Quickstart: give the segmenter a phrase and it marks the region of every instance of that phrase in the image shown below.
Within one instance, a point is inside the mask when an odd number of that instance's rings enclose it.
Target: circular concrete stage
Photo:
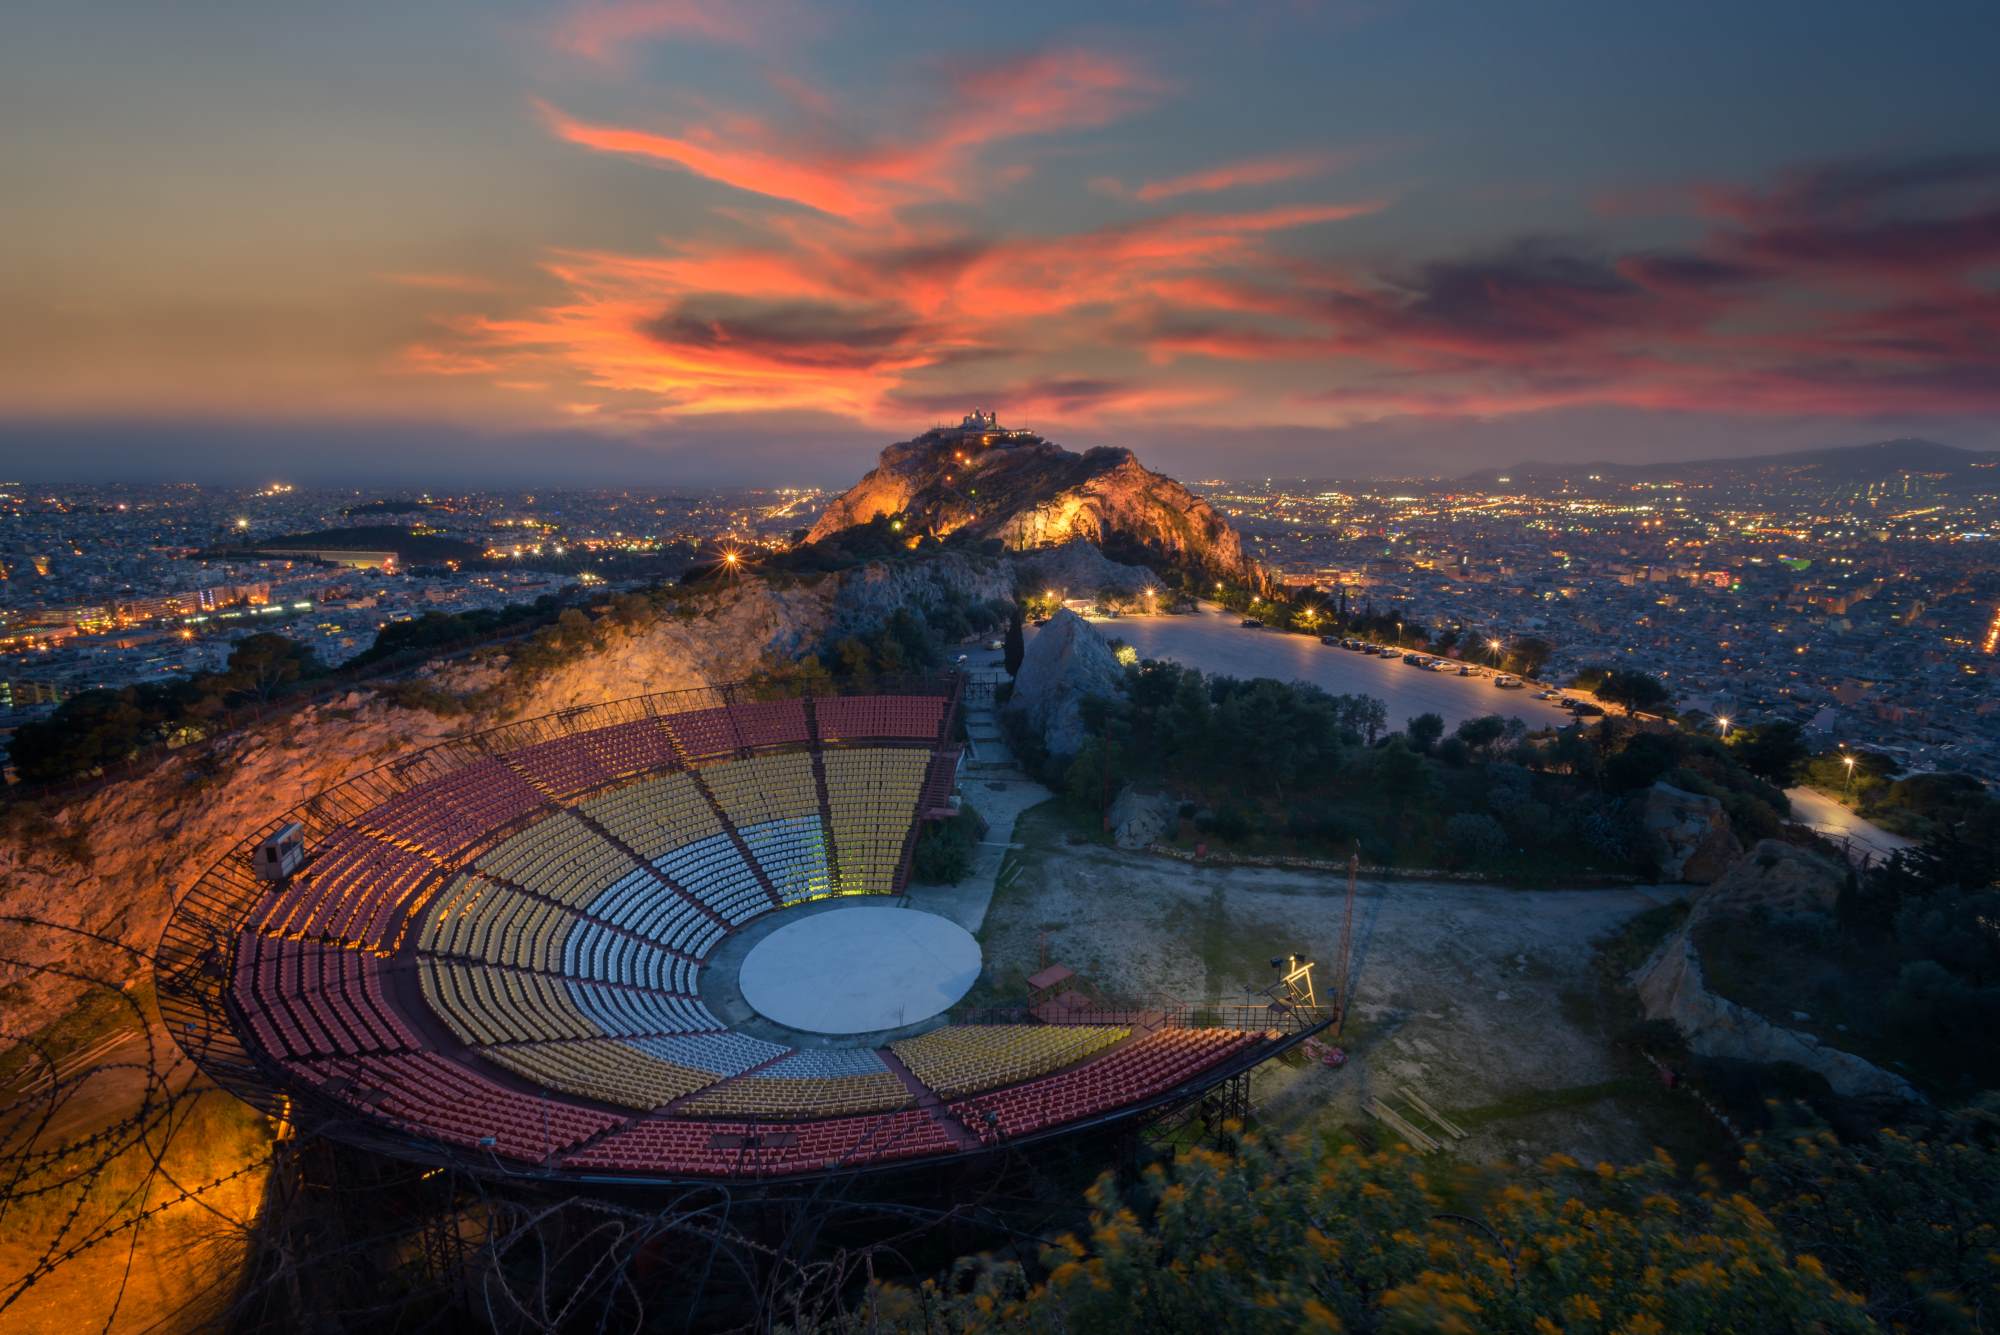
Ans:
[[[821,1034],[860,1034],[896,1028],[931,1017],[956,1003],[978,979],[982,959],[976,939],[956,924],[935,914],[887,905],[858,905],[812,915],[782,926],[752,948],[740,968],[739,983],[744,1000],[765,1018],[796,1029]]]

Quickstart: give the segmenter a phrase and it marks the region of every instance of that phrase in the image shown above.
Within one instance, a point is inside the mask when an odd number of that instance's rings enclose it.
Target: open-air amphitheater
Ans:
[[[1321,1012],[1287,1005],[1199,1009],[1154,998],[1142,1007],[1052,988],[1006,1008],[957,1005],[981,974],[978,941],[951,920],[906,906],[912,854],[921,825],[955,811],[961,678],[949,674],[878,693],[755,701],[730,688],[636,698],[521,723],[408,755],[326,792],[246,839],[182,900],[157,953],[162,1012],[181,1047],[219,1084],[299,1128],[403,1157],[487,1174],[601,1184],[798,1179],[965,1162],[1090,1129],[1135,1126],[1200,1099],[1323,1026]],[[260,868],[289,842],[295,867]],[[737,999],[733,1025],[716,1014],[723,993]]]

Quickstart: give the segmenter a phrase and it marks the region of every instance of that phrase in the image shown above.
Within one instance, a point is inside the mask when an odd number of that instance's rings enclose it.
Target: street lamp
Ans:
[[[1728,736],[1731,724],[1731,720],[1726,716],[1719,716],[1717,720],[1720,730],[1721,736],[1725,741]]]
[[[1502,641],[1497,638],[1489,638],[1488,643],[1489,650],[1493,656],[1493,660],[1496,666],[1498,665],[1500,652],[1502,647]]]
[[[1856,762],[1856,758],[1851,755],[1844,755],[1842,759],[1846,772],[1844,787],[1844,795],[1850,794],[1853,776]]]

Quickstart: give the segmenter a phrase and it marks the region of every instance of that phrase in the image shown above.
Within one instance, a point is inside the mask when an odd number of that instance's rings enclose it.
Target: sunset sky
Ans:
[[[591,4],[29,3],[10,6],[0,70],[0,476],[424,482],[847,482],[887,443],[980,404],[1073,446],[1117,442],[1184,476],[1450,472],[1529,459],[1688,458],[1922,435],[1972,447],[2000,447],[2000,31],[1988,3],[1354,3],[820,4],[799,0],[604,0]]]

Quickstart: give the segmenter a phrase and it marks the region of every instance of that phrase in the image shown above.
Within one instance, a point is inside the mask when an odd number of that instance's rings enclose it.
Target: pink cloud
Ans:
[[[1130,192],[1133,198],[1143,202],[1156,202],[1192,194],[1213,193],[1298,180],[1322,174],[1339,165],[1343,159],[1332,154],[1302,154],[1288,156],[1245,159],[1139,185]]]
[[[1155,83],[1132,61],[1087,50],[1064,48],[986,62],[954,73],[934,113],[911,118],[924,132],[854,145],[828,143],[822,126],[810,134],[786,132],[753,116],[716,114],[712,122],[669,132],[580,120],[543,101],[535,105],[558,138],[595,150],[673,166],[719,183],[851,221],[882,222],[907,205],[963,199],[983,180],[1021,176],[1018,167],[983,176],[975,171],[982,150],[1006,141],[1100,126],[1134,111],[1153,95]],[[824,120],[824,95],[802,87],[793,90],[820,101]]]
[[[735,45],[747,45],[758,35],[760,13],[766,8],[748,0],[589,0],[572,8],[555,26],[551,40],[558,49],[599,63],[613,60],[630,42],[665,37],[687,37]]]
[[[1979,162],[1798,171],[1763,189],[1677,189],[1689,233],[1680,246],[1627,250],[1540,238],[1394,267],[1340,256],[1338,224],[1386,209],[1388,200],[1312,201],[1216,212],[1187,209],[1075,230],[1029,233],[979,225],[972,207],[991,183],[990,149],[1032,135],[1111,125],[1159,92],[1143,70],[1092,52],[1065,49],[960,70],[933,115],[901,118],[915,129],[890,137],[845,136],[704,108],[686,124],[659,130],[591,122],[545,107],[551,129],[565,141],[678,169],[797,210],[718,204],[728,229],[679,235],[648,252],[558,250],[544,264],[561,297],[487,318],[442,321],[450,336],[404,354],[405,370],[551,385],[550,396],[593,403],[607,424],[703,414],[827,413],[886,428],[968,401],[992,399],[1049,424],[1179,412],[1247,425],[1307,416],[1506,415],[1580,406],[1826,415],[1984,411],[2000,400],[2000,310],[1976,276],[2000,257],[2000,210],[1982,207]],[[1327,157],[1240,160],[1119,191],[1155,204],[1306,177],[1330,164]],[[787,95],[794,108],[839,109],[804,84]]]

